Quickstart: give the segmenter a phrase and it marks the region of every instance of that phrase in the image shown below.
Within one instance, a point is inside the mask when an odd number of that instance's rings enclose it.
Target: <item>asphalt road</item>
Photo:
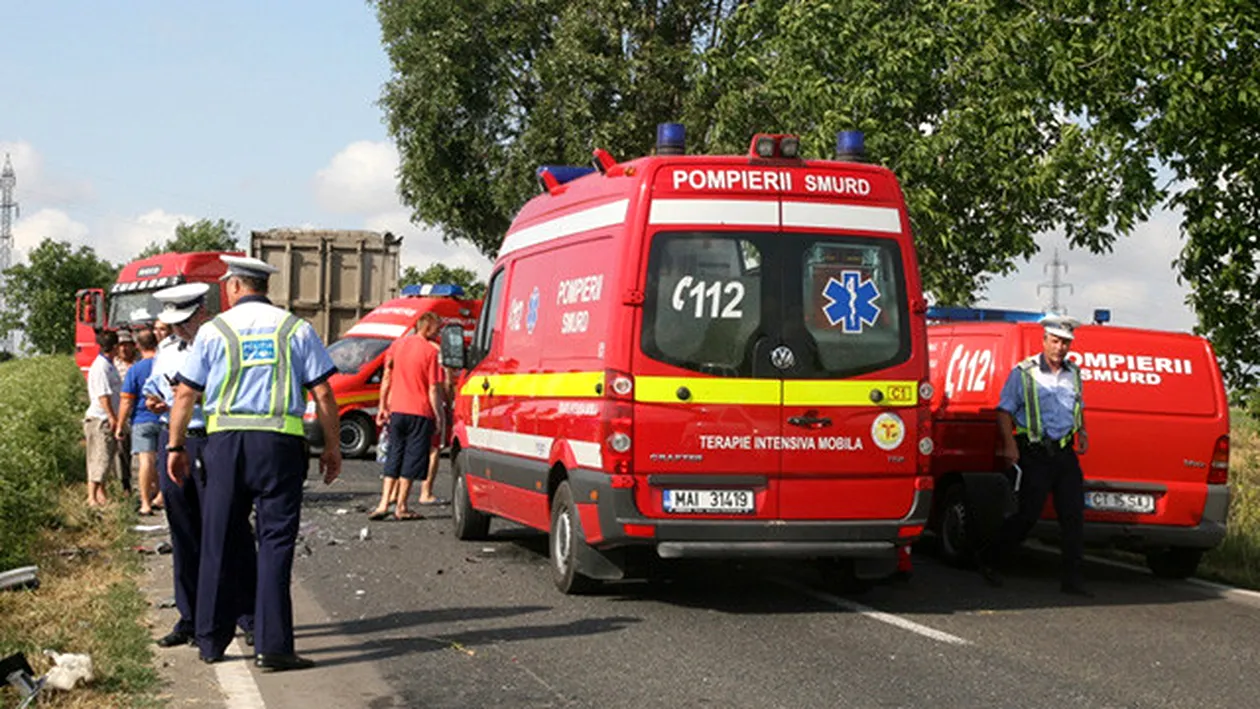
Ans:
[[[449,507],[425,508],[425,520],[369,522],[365,514],[380,492],[376,463],[348,462],[342,479],[329,488],[313,480],[307,492],[295,582],[324,612],[320,623],[298,617],[298,650],[321,662],[317,671],[329,706],[510,707],[1253,707],[1259,695],[1260,604],[1180,583],[1159,581],[1146,574],[1092,563],[1087,571],[1094,599],[1076,599],[1058,593],[1055,557],[1044,552],[1027,552],[1001,589],[990,589],[973,573],[952,569],[917,551],[915,573],[910,582],[879,586],[858,597],[830,594],[812,566],[798,563],[705,563],[674,568],[664,581],[612,585],[596,596],[566,597],[555,591],[549,579],[544,536],[496,520],[489,543],[459,542],[450,533]],[[387,687],[370,701],[354,685],[369,674]],[[450,489],[444,467],[437,489]],[[301,673],[290,673],[285,680],[301,684]]]

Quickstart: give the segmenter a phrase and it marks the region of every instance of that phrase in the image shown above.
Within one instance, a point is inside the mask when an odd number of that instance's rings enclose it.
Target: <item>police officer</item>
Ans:
[[[230,308],[201,328],[177,379],[181,384],[171,415],[169,466],[173,476],[182,477],[188,472],[185,431],[197,393],[204,391],[208,436],[204,457],[207,484],[203,504],[202,551],[195,636],[204,662],[220,661],[232,635],[232,591],[238,580],[232,576],[233,533],[254,507],[258,542],[258,584],[255,607],[256,666],[271,672],[311,667],[314,663],[295,654],[290,583],[307,460],[303,436],[304,390],[311,390],[326,440],[337,441],[339,426],[335,400],[327,380],[336,369],[312,325],[271,303],[266,296],[268,276],[278,270],[256,258],[222,256],[229,270],[222,280]],[[325,484],[331,483],[340,473],[341,460],[338,446],[326,446],[320,461]]]
[[[142,392],[154,411],[161,414],[162,427],[159,433],[157,462],[159,469],[158,479],[171,536],[174,596],[180,616],[172,631],[157,641],[158,646],[169,647],[191,644],[194,640],[199,568],[201,556],[202,502],[205,478],[202,466],[202,453],[207,440],[206,425],[201,406],[194,404],[184,439],[187,459],[192,470],[190,478],[178,483],[167,474],[166,454],[169,438],[169,408],[175,400],[174,380],[191,348],[198,328],[208,319],[203,300],[210,287],[204,283],[191,283],[160,290],[153,296],[165,306],[157,317],[173,329],[173,336],[164,342],[155,358],[151,374],[142,386]],[[236,576],[240,579],[237,605],[238,623],[245,632],[246,644],[252,644],[256,563],[255,544],[246,519],[244,528],[237,531],[242,543],[232,558],[237,564]]]
[[[1052,493],[1061,532],[1062,568],[1061,590],[1067,594],[1091,596],[1082,584],[1083,530],[1083,475],[1076,455],[1085,453],[1089,443],[1084,427],[1080,369],[1066,358],[1079,322],[1066,316],[1051,315],[1043,319],[1043,352],[1018,364],[1010,373],[1001,392],[998,408],[998,421],[1003,449],[1000,455],[1008,467],[1017,466],[1019,504],[1017,513],[1005,519],[991,543],[979,554],[979,569],[989,585],[1002,586],[1002,578],[995,568],[1003,558],[1021,544],[1040,517],[1047,496]]]

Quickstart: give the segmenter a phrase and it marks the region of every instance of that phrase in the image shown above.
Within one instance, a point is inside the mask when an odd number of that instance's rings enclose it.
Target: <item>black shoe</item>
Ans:
[[[269,655],[258,654],[255,660],[256,666],[265,671],[281,671],[305,669],[315,666],[315,662],[295,654]]]
[[[255,640],[253,631],[244,631],[244,641],[247,646],[252,647],[255,645]]]
[[[165,636],[157,640],[156,644],[161,647],[166,648],[193,644],[194,640],[193,634],[180,631],[173,631]]]
[[[212,657],[208,657],[201,654],[200,659],[204,664],[213,664],[223,660],[223,655]]]
[[[1061,592],[1065,594],[1086,598],[1093,598],[1094,594],[1078,582],[1066,581],[1061,584]]]

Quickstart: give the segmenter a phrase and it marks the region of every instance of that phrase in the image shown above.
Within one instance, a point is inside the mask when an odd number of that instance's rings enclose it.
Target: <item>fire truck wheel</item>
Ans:
[[[550,554],[553,581],[558,589],[564,594],[579,594],[592,590],[596,584],[594,580],[579,573],[577,567],[579,545],[585,545],[579,514],[574,504],[569,483],[565,481],[560,483],[553,498],[551,515]]]
[[[964,484],[956,483],[948,488],[945,492],[940,513],[939,548],[941,556],[946,562],[956,566],[962,566],[969,562],[972,556],[971,544],[967,532],[968,514]]]
[[[351,414],[341,418],[339,431],[340,447],[343,458],[361,458],[366,456],[370,447],[374,441],[375,428],[370,420],[360,414]]]
[[[469,496],[466,478],[463,470],[465,457],[457,454],[452,461],[453,490],[452,499],[452,519],[456,538],[466,541],[484,539],[489,534],[490,516],[473,508]]]
[[[1184,579],[1194,574],[1205,551],[1201,549],[1178,547],[1148,551],[1146,555],[1147,565],[1155,576],[1163,578],[1176,579]]]

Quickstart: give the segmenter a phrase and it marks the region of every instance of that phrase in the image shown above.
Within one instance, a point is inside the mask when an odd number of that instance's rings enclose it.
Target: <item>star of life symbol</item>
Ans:
[[[540,301],[540,292],[537,286],[531,292],[528,302],[528,309],[526,319],[526,328],[528,333],[532,334],[537,324]]]
[[[773,350],[770,356],[772,364],[781,370],[786,370],[791,368],[795,363],[794,354],[791,349],[784,345],[781,345]]]
[[[822,309],[830,325],[841,325],[843,333],[860,334],[863,330],[863,325],[873,326],[882,310],[874,303],[880,296],[878,288],[869,278],[863,280],[860,272],[855,270],[845,270],[840,273],[841,279],[830,278],[822,293],[829,301]]]

